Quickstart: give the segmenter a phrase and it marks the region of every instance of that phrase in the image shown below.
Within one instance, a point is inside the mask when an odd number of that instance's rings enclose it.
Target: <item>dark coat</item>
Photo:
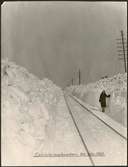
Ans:
[[[100,96],[99,101],[101,103],[101,107],[106,107],[106,97],[110,97],[110,95],[108,95],[103,91]]]

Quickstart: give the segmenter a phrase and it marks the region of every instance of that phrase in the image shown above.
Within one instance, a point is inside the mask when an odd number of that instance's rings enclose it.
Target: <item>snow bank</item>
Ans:
[[[126,126],[126,119],[124,121],[124,117],[125,119],[127,114],[127,73],[123,74],[118,74],[112,77],[108,78],[102,79],[94,83],[91,83],[86,85],[82,85],[78,86],[79,85],[72,86],[67,88],[67,92],[68,91],[74,95],[81,99],[87,103],[93,106],[100,108],[99,98],[102,91],[105,90],[107,94],[109,94],[111,95],[111,99],[107,98],[107,106],[109,106],[109,110],[112,111],[107,113],[107,114],[114,119],[119,122]]]
[[[63,94],[60,88],[56,86],[53,82],[47,79],[39,80],[37,77],[30,73],[24,68],[15,64],[15,63],[10,61],[6,60],[2,60],[1,70],[2,86],[2,154],[6,163],[6,157],[10,158],[11,160],[16,158],[17,151],[16,148],[31,153],[36,150],[44,143],[46,132],[46,128],[49,122],[52,118],[52,110],[56,109],[57,105]],[[14,144],[16,146],[13,148]]]

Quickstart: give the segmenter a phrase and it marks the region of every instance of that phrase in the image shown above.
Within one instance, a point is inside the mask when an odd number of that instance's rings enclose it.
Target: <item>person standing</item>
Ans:
[[[105,91],[106,90],[103,90],[100,96],[99,101],[101,104],[102,112],[105,112],[106,104],[106,98],[111,96],[109,95],[107,95]]]

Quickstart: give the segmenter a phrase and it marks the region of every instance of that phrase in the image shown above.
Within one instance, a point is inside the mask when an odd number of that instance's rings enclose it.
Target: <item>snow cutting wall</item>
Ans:
[[[45,134],[46,127],[53,118],[53,110],[55,110],[63,94],[60,88],[58,87],[51,81],[46,78],[43,80],[39,80],[37,77],[30,73],[24,68],[15,64],[14,62],[11,62],[7,60],[2,60],[1,72],[2,84],[2,144],[2,153],[4,161],[6,162],[6,158],[10,157],[11,161],[15,158],[17,153],[16,149],[13,149],[13,145],[15,144],[15,147],[20,150],[24,150],[24,152],[30,152],[34,151],[40,147],[44,143],[46,132]]]

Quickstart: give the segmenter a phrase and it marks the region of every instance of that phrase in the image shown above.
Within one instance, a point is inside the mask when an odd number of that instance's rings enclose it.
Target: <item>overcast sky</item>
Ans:
[[[77,70],[81,68],[82,82],[84,84],[95,81],[106,75],[111,76],[115,74],[124,72],[124,63],[118,60],[116,39],[120,37],[120,30],[124,30],[126,36],[127,15],[126,2],[76,2],[78,1],[70,2],[49,2],[45,2],[5,2],[2,6],[2,57],[6,57],[25,67],[40,78],[47,77],[60,86],[65,86],[69,83],[74,75],[76,85],[78,80],[78,75]]]

